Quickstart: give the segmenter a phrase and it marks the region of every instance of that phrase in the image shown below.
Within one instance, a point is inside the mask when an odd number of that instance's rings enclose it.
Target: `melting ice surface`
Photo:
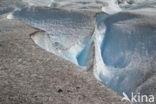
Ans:
[[[155,2],[151,0],[145,4],[142,0],[133,2],[122,0],[118,6],[117,0],[43,0],[24,0],[28,4],[24,7],[18,9],[12,13],[8,15],[8,19],[16,19],[21,21],[29,25],[45,31],[37,33],[31,36],[35,43],[44,49],[57,55],[81,67],[86,70],[91,72],[95,77],[103,82],[103,83],[119,93],[125,92],[128,94],[135,91],[145,93],[150,87],[154,85],[154,74],[156,70],[156,13]],[[62,9],[55,9],[60,8]]]

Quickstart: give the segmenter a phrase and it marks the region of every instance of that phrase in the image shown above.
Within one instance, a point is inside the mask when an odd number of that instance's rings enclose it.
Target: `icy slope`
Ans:
[[[150,7],[153,8],[154,7],[155,9],[156,1],[154,0],[118,0],[119,5],[122,9],[123,7],[123,11],[125,9],[132,9],[130,10],[134,9],[137,9]]]
[[[0,0],[0,15],[11,12],[17,7],[25,5],[25,3],[21,3],[21,0]]]
[[[17,11],[13,14],[14,15],[7,18],[11,18],[11,17],[19,20],[34,27],[36,27],[45,31],[49,34],[45,36],[40,38],[38,38],[34,37],[35,42],[40,46],[45,49],[70,61],[78,65],[79,63],[81,66],[82,62],[77,62],[82,60],[80,59],[76,60],[77,55],[79,54],[78,58],[80,58],[82,54],[81,53],[85,47],[88,43],[94,31],[95,20],[96,14],[91,12],[74,12],[57,9],[46,8],[42,7],[32,7],[30,8],[24,8],[21,10]],[[82,64],[86,64],[88,63],[84,63]],[[47,42],[50,41],[49,43]]]
[[[81,0],[76,1],[72,0],[68,1],[60,0],[58,1],[54,0],[52,1],[48,0],[40,2],[40,0],[25,0],[29,4],[25,8],[19,9],[12,13],[8,15],[8,19],[16,19],[21,21],[29,25],[40,29],[44,31],[31,36],[35,43],[44,49],[57,55],[81,67],[85,70],[91,71],[95,77],[103,82],[103,83],[119,93],[126,92],[128,95],[132,92],[139,91],[144,93],[145,87],[148,91],[151,87],[150,84],[154,83],[153,77],[156,71],[155,56],[156,58],[156,21],[156,16],[155,1],[150,1],[144,6],[145,2],[140,2],[136,1],[135,5],[132,5],[126,9],[122,6],[119,7],[117,0],[103,1],[98,0],[94,1],[79,1]],[[100,10],[96,10],[96,8],[92,8],[92,4],[96,6],[98,5],[98,2],[101,6]],[[62,9],[55,9],[52,7],[57,7]]]
[[[119,8],[117,0],[22,0],[29,5],[38,6],[43,6],[52,7],[66,9],[84,10],[94,11],[99,12],[104,11],[108,13],[114,13],[116,11],[120,11],[121,9]]]
[[[133,13],[129,12],[123,13],[119,13],[111,16],[104,20],[100,27],[98,28],[107,28],[103,34],[104,34],[104,38],[102,40],[101,44],[99,44],[100,50],[101,51],[97,54],[101,54],[102,62],[97,60],[98,67],[103,65],[102,69],[98,68],[99,74],[100,79],[110,87],[116,91],[120,93],[125,92],[129,93],[132,92],[147,79],[154,75],[154,73],[150,73],[156,71],[155,66],[156,68],[156,64],[152,62],[154,62],[156,54],[156,45],[155,47],[156,41],[156,17],[155,13],[148,11],[148,15],[146,14],[141,13],[137,12]]]

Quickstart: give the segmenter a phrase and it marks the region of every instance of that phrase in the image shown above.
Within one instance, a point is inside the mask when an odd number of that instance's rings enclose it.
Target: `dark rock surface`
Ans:
[[[0,17],[0,104],[121,104],[127,102],[121,102],[121,97],[110,89],[105,86],[100,82],[98,81],[91,75],[72,64],[42,49],[33,42],[30,35],[40,31],[40,30],[35,29],[15,20],[7,20],[5,14]]]

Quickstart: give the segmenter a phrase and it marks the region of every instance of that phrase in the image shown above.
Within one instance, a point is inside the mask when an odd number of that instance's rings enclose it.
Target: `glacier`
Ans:
[[[122,95],[123,92],[126,92],[129,96],[131,92],[139,91],[143,93],[147,88],[153,84],[152,82],[155,77],[154,74],[156,71],[156,44],[156,2],[153,0],[110,0],[43,0],[23,0],[25,6],[18,6],[14,11],[9,13],[7,17],[9,19],[16,19],[43,31],[34,34],[30,36],[36,44],[42,48],[71,62],[94,75],[96,78],[115,91]]]

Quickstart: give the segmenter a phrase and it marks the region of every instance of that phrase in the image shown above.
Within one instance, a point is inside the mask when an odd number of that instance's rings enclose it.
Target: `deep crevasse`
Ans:
[[[153,76],[151,72],[155,72],[155,68],[156,46],[155,48],[156,41],[156,37],[155,33],[156,29],[156,24],[154,20],[156,20],[156,12],[153,8],[146,6],[144,7],[139,5],[137,6],[135,5],[132,10],[126,9],[120,9],[116,2],[112,0],[107,3],[103,3],[103,7],[97,10],[104,11],[97,14],[93,13],[89,11],[82,11],[83,10],[91,10],[93,9],[92,5],[96,5],[90,1],[81,2],[73,1],[69,2],[63,1],[59,1],[62,3],[57,4],[55,0],[51,1],[48,0],[43,3],[36,0],[34,1],[28,0],[29,4],[36,5],[30,7],[26,7],[22,9],[18,9],[7,17],[13,19],[17,19],[27,24],[32,26],[44,30],[49,34],[43,33],[38,33],[32,36],[32,38],[35,42],[37,44],[44,49],[57,55],[83,68],[83,69],[91,71],[96,78],[100,80],[106,85],[121,94],[125,92],[128,94],[135,91],[140,91],[140,92],[144,89],[148,88],[148,83],[152,83],[150,81],[146,82],[147,79],[150,80],[150,76]],[[37,6],[43,6],[48,5],[49,7],[53,6],[57,6],[60,8],[66,9],[71,2],[73,3],[69,8],[73,8],[77,11],[71,10],[53,9],[50,8],[40,7]],[[98,2],[96,2],[97,8],[98,6]],[[88,8],[84,8],[87,4]],[[72,7],[77,5],[81,6],[74,7]],[[51,4],[55,1],[54,5]],[[108,3],[109,6],[105,5]],[[76,10],[81,10],[80,12]],[[119,12],[122,10],[124,12]]]

